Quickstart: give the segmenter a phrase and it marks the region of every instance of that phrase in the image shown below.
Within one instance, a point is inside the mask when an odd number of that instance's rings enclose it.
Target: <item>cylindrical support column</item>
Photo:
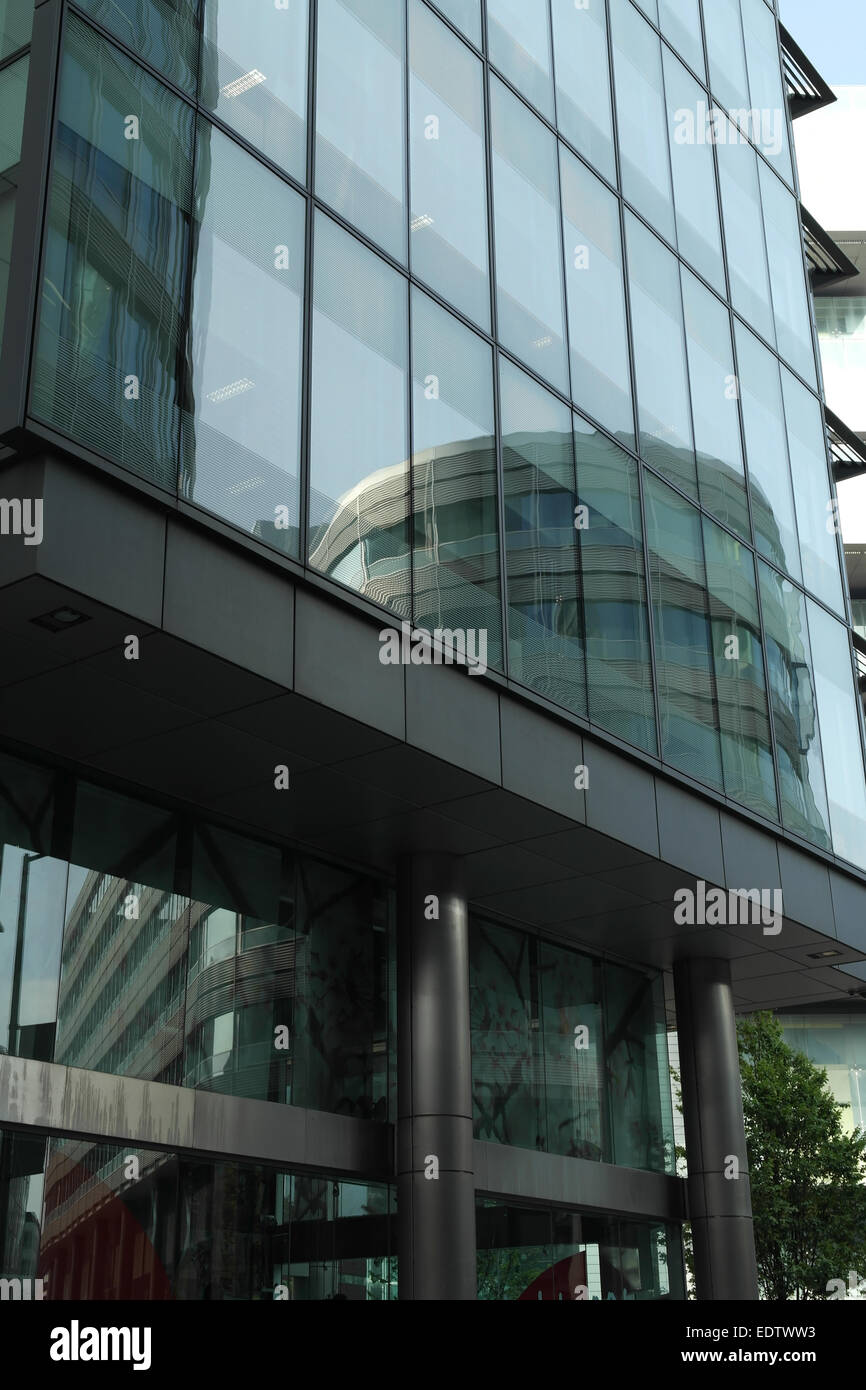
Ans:
[[[468,913],[459,878],[459,861],[435,855],[418,855],[401,861],[399,874],[397,950],[398,1008],[398,1089],[397,1156],[399,1298],[422,1300],[474,1300],[476,1292],[476,1256],[469,994]]]
[[[696,1291],[699,1300],[754,1300],[758,1298],[757,1272],[730,966],[728,960],[696,958],[675,963],[674,978],[688,1172],[688,1191],[693,1244]]]

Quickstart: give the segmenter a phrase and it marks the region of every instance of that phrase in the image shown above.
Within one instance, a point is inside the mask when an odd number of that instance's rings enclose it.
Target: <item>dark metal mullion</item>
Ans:
[[[301,409],[298,472],[299,493],[298,500],[298,557],[301,564],[307,567],[310,522],[312,410],[312,338],[314,287],[314,238],[315,206],[313,195],[315,172],[316,132],[317,40],[318,0],[310,0],[308,14],[307,57],[307,137],[306,160],[307,190],[305,194],[305,235],[302,334],[301,393]]]
[[[403,272],[406,297],[407,357],[406,399],[407,462],[406,533],[409,574],[409,624],[414,629],[416,612],[415,603],[415,473],[414,378],[415,364],[413,333],[414,318],[413,307],[413,279],[411,232],[411,163],[412,141],[411,116],[411,78],[410,9],[414,0],[403,1],[403,46],[404,70],[403,94],[404,106],[403,118],[404,160],[403,176],[405,268]]]
[[[630,382],[635,443],[637,484],[641,526],[648,642],[650,661],[651,690],[656,734],[656,755],[663,766],[665,761],[660,710],[660,701],[655,644],[653,595],[650,569],[643,468],[640,452],[640,422],[633,342],[632,320],[625,218],[625,206],[620,195],[618,201],[624,304],[625,309]],[[615,73],[612,24],[609,2],[606,6],[606,26],[611,97],[613,113],[612,131],[614,140],[614,155],[618,190],[622,188],[621,162],[619,141],[617,91]]]

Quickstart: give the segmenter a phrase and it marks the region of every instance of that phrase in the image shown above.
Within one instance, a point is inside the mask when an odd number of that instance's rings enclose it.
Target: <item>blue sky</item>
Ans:
[[[782,22],[830,86],[866,83],[866,0],[780,0],[779,8]]]

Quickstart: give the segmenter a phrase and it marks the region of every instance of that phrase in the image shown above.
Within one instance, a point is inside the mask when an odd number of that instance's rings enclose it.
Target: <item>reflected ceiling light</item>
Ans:
[[[414,217],[410,223],[410,231],[416,231],[433,224],[434,218],[428,214],[421,214]]]
[[[238,495],[255,489],[263,485],[265,481],[263,477],[254,477],[235,484],[228,489],[229,495]]]
[[[550,345],[552,342],[552,336],[548,335],[533,340],[532,345],[536,348],[540,349]]]
[[[207,399],[215,403],[219,403],[245,392],[255,387],[255,383],[251,379],[243,378],[207,394]]]
[[[807,953],[810,959],[823,959],[842,955],[842,951],[835,949],[828,949],[812,953]]]
[[[79,611],[68,607],[61,607],[34,618],[30,619],[31,622],[52,632],[58,632],[66,630],[79,624],[90,620],[90,616]]]
[[[264,74],[257,69],[253,69],[245,74],[220,88],[220,94],[228,98],[233,98],[242,94],[253,87],[267,80]]]

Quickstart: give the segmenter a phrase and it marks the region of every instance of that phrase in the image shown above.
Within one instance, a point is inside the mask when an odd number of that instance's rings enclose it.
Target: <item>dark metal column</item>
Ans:
[[[397,965],[398,990],[398,1104],[397,1141],[399,1298],[422,1300],[474,1300],[476,1292],[476,1257],[469,1001],[468,914],[458,875],[460,861],[424,854],[400,861],[398,900]]]
[[[697,1297],[701,1300],[755,1300],[758,1296],[756,1262],[730,967],[728,960],[699,958],[675,963],[674,977],[688,1171],[688,1186]]]

